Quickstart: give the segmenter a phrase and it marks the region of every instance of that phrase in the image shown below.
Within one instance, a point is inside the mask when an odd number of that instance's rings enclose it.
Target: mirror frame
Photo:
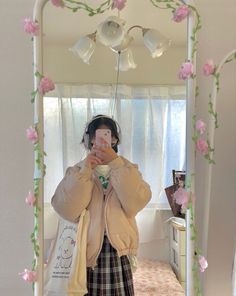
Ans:
[[[43,255],[44,243],[43,239],[44,235],[44,219],[44,199],[43,201],[44,191],[43,184],[44,172],[37,163],[40,158],[40,163],[44,168],[44,159],[43,118],[43,96],[37,93],[34,100],[34,124],[37,125],[39,151],[35,151],[35,157],[34,180],[38,181],[38,193],[37,200],[38,212],[35,216],[35,224],[38,228],[38,234],[37,236],[39,249],[38,252],[38,256],[35,255],[35,264],[37,268],[37,280],[34,285],[34,296],[43,296],[43,286],[44,270]],[[187,102],[186,111],[186,172],[187,180],[192,180],[191,185],[191,191],[195,193],[194,186],[194,178],[192,177],[195,170],[195,147],[192,138],[194,134],[194,129],[192,125],[192,119],[195,113],[195,79],[186,79],[187,94],[186,99]],[[187,209],[186,214],[186,283],[185,296],[194,296],[194,284],[192,267],[193,265],[194,241],[191,240],[192,230],[190,226],[191,222],[191,213],[189,209]],[[37,89],[40,79],[39,75],[35,75],[36,72],[43,74],[43,40],[42,31],[40,30],[38,35],[33,39],[33,60],[34,82],[34,89]],[[196,61],[195,52],[193,56],[194,41],[191,38],[195,22],[195,15],[191,13],[187,19],[187,54],[186,59],[192,62],[194,66],[194,73],[196,73]],[[42,28],[43,18],[43,9],[45,5],[49,0],[36,0],[33,13],[33,19],[36,20],[40,28]],[[193,5],[193,1],[189,0],[181,0],[182,4]]]

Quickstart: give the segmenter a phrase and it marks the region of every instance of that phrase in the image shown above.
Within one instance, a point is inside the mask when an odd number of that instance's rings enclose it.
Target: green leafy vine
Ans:
[[[39,205],[39,197],[40,191],[39,184],[42,176],[40,176],[34,178],[34,195],[35,199],[34,208],[34,227],[32,232],[30,236],[30,240],[33,246],[34,258],[32,262],[32,266],[31,270],[32,272],[36,272],[37,266],[37,261],[39,257],[40,253],[40,249],[38,237],[39,235],[39,214],[41,210],[41,209]],[[46,166],[43,162],[43,155],[47,156],[45,152],[41,152],[41,149],[39,141],[36,141],[34,144],[35,162],[35,166],[40,173],[44,176],[46,172]],[[34,128],[38,136],[38,124],[34,124]],[[35,285],[35,282],[33,280],[32,284],[32,288],[34,292]]]
[[[212,96],[211,92],[209,95],[208,112],[213,118],[215,124],[215,128],[217,128],[219,127],[218,120],[218,116],[216,110],[213,109]],[[216,94],[219,92],[220,88],[220,73],[218,67],[220,66],[216,67],[214,73],[213,71],[212,75],[214,78],[216,89]],[[224,63],[222,66],[235,60],[236,60],[236,53],[234,52]]]
[[[194,206],[195,200],[194,194],[192,188],[192,180],[196,174],[192,173],[189,179],[186,181],[185,186],[187,191],[189,195],[189,200],[187,209],[189,210],[190,214],[190,220],[191,238],[190,238],[194,243],[193,265],[192,267],[193,277],[194,286],[195,296],[202,296],[201,290],[201,286],[199,274],[199,256],[202,252],[201,251],[198,247],[196,247],[197,234],[197,230],[195,222]]]
[[[83,10],[87,11],[89,16],[93,16],[97,14],[101,14],[105,12],[107,10],[111,8],[112,4],[112,0],[109,0],[105,1],[101,4],[100,4],[98,8],[93,8],[84,2],[72,0],[63,0],[65,7],[73,11],[73,12],[77,12],[79,10]]]
[[[197,43],[198,45],[197,37],[197,33],[201,28],[201,20],[200,15],[198,11],[194,6],[187,4],[183,3],[183,1],[179,0],[150,0],[155,7],[162,9],[171,9],[172,13],[174,13],[177,8],[182,5],[186,5],[195,15],[196,19],[195,17],[196,22],[194,26],[192,31],[192,35],[190,37],[193,43],[191,55],[191,58],[193,61],[194,57],[194,56],[197,50]]]

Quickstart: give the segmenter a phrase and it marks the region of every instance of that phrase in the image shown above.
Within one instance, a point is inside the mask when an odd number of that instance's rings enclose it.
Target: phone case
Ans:
[[[109,146],[111,146],[111,130],[107,129],[97,129],[96,132],[95,142],[97,146],[101,146],[99,147],[105,146],[103,142],[100,140],[103,139],[107,142],[108,147]]]

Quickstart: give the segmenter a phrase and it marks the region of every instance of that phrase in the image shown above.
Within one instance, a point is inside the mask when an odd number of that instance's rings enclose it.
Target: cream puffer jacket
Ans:
[[[84,160],[72,167],[68,168],[64,177],[58,186],[52,199],[52,206],[59,215],[65,219],[72,222],[78,222],[80,214],[86,207],[90,213],[90,224],[88,229],[87,246],[87,267],[94,267],[98,256],[101,250],[105,230],[111,244],[117,251],[119,256],[126,255],[136,255],[138,246],[138,231],[135,219],[136,214],[147,204],[151,197],[151,193],[149,185],[143,180],[137,166],[133,164],[126,159],[120,156],[108,164],[111,168],[109,185],[105,195],[100,181],[92,169],[84,165]]]

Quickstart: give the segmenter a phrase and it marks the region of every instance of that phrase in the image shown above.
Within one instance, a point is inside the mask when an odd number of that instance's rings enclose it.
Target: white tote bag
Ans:
[[[46,267],[44,273],[44,296],[82,296],[87,293],[86,268],[86,255],[87,237],[87,233],[89,222],[89,212],[85,209],[80,216],[79,223],[72,223],[61,218],[59,220],[56,240],[55,241]]]

